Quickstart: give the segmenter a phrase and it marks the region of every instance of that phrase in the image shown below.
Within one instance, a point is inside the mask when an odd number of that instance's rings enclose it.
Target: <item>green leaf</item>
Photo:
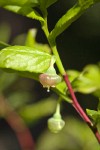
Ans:
[[[14,12],[18,14],[20,14],[29,18],[35,19],[41,21],[39,22],[44,22],[44,20],[36,10],[32,9],[33,8],[26,6],[22,6],[24,7],[10,5],[6,5],[4,8],[10,11]]]
[[[99,90],[100,92],[100,67],[96,65],[89,65],[85,67],[82,73],[83,74],[80,74],[78,78],[74,81],[73,82],[72,84],[75,90],[76,91],[84,93],[93,93]]]
[[[79,4],[81,7],[88,8],[89,6],[94,4],[94,0],[78,0],[79,2]]]
[[[58,134],[52,134],[47,130],[44,131],[39,137],[37,141],[37,150],[81,150],[79,149],[86,150],[100,150],[100,146],[92,132],[90,130],[88,126],[83,122],[75,118],[75,115],[73,119],[73,117],[68,117],[67,115],[67,118],[64,118],[65,122],[65,126],[63,130]]]
[[[56,24],[54,28],[51,32],[49,36],[50,41],[51,40],[55,40],[56,37],[60,34],[71,25],[71,23],[75,21],[76,19],[80,17],[83,12],[80,6],[79,5],[75,5],[75,6],[71,8],[71,9],[67,11],[65,15],[62,16]]]
[[[65,100],[70,103],[71,103],[71,100],[68,95],[69,93],[68,94],[68,89],[64,81],[63,81],[58,84],[57,85],[53,90]],[[74,80],[78,77],[80,73],[78,71],[74,70],[67,70],[67,74],[69,77],[70,82],[74,82],[72,81]]]
[[[75,92],[79,92],[87,94],[91,93],[98,97],[100,97],[100,67],[97,65],[87,65],[84,69],[82,73],[79,72],[75,70],[68,70],[67,73],[69,77],[69,79],[72,85]],[[57,84],[57,85],[53,90],[65,100],[68,102],[72,102],[71,101],[68,95],[68,88],[67,88],[65,83],[63,80],[61,83]]]
[[[61,83],[57,84],[57,86],[53,89],[59,96],[65,100],[70,103],[71,101],[69,97],[68,98],[66,91],[67,93],[67,88],[65,82],[63,80]]]
[[[69,93],[68,94],[68,89],[64,81],[60,82],[59,84],[57,84],[55,88],[52,88],[52,90],[56,92],[61,98],[70,103],[72,102],[68,95]],[[69,77],[70,82],[72,82],[79,74],[79,72],[74,70],[68,70],[67,73]]]
[[[72,82],[80,75],[80,72],[76,70],[67,70],[67,74],[71,83]]]
[[[79,4],[79,3],[75,5],[70,9],[59,19],[54,28],[51,32],[49,36],[49,40],[53,43],[54,42],[56,37],[60,34],[66,29],[76,20],[83,14],[85,10],[95,3],[93,0],[82,0],[85,2],[81,4]]]
[[[96,124],[100,123],[100,111],[90,110],[91,109],[86,109],[87,113],[90,117],[91,118],[91,120],[92,118],[95,123]]]
[[[26,11],[33,9],[31,8],[37,7],[42,11],[44,12],[46,9],[48,7],[57,1],[58,0],[9,0],[9,1],[7,0],[3,1],[5,0],[0,0],[0,6],[5,8],[9,10],[17,13],[20,14],[24,15],[31,18],[36,19],[40,21],[44,21],[43,20],[42,16],[41,19],[39,15],[34,9],[34,12],[31,11],[31,14],[29,16],[24,14],[26,13]],[[16,10],[20,10],[18,9],[23,9],[21,10],[23,12],[19,12]],[[25,8],[24,11],[23,8],[24,8]],[[32,17],[35,16],[35,18]],[[27,13],[29,14],[29,12]],[[37,14],[37,18],[36,16]]]
[[[51,54],[51,50],[48,44],[35,43],[34,47],[32,48],[38,49],[40,51]]]
[[[23,5],[26,6],[37,6],[39,4],[38,0],[0,0],[0,6],[10,5],[23,6]]]
[[[41,73],[48,69],[48,68],[50,64],[51,59],[51,55],[48,54],[37,50],[30,47],[22,46],[10,46],[12,47],[8,47],[0,51],[0,68],[12,69],[13,70],[21,72],[24,71],[22,72]]]
[[[36,39],[37,29],[30,29],[27,34],[26,38],[25,45],[30,47],[34,47],[34,46],[36,42],[35,37]]]
[[[46,7],[47,8],[48,7],[57,1],[58,0],[0,0],[0,6],[3,6],[1,7],[8,5],[22,6],[26,6],[37,7],[38,6],[39,7],[43,6],[41,7]]]
[[[40,6],[41,9],[42,7],[42,10],[48,7],[57,1],[59,0],[39,0]]]
[[[51,52],[51,50],[49,46],[47,45],[49,44],[45,44],[37,43],[35,39],[36,39],[37,30],[35,29],[30,29],[28,32],[25,43],[26,46],[33,47],[35,49],[39,49],[37,50],[42,51],[50,54]]]
[[[29,123],[30,123],[41,118],[51,114],[54,112],[55,112],[56,104],[56,102],[54,98],[47,98],[49,99],[45,99],[35,104],[28,105],[21,108],[19,112],[20,114],[25,120],[26,121]]]
[[[10,46],[10,45],[4,42],[0,41],[0,50],[6,47]]]
[[[100,0],[77,0],[79,1],[79,5],[82,7],[87,8],[91,5],[93,5],[95,3],[100,2]]]
[[[39,79],[39,73],[35,73],[26,71],[15,71],[17,74],[23,77],[30,78],[37,80]],[[5,69],[5,71],[6,71],[6,70]]]

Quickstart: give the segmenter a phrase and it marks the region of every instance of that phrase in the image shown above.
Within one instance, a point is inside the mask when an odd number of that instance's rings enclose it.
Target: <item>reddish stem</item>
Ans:
[[[5,118],[8,123],[14,131],[18,139],[20,146],[22,150],[34,150],[34,144],[33,139],[28,128],[26,126],[23,121],[20,117],[15,111],[12,111],[9,113],[8,114]]]
[[[6,98],[2,95],[0,95],[0,115],[1,113],[3,117],[4,116],[5,119],[8,123],[11,128],[12,128],[16,135],[18,139],[19,144],[22,150],[32,150],[36,149],[34,147],[34,142],[31,134],[29,130],[22,119],[13,108],[9,105],[5,99]]]
[[[100,135],[97,129],[93,124],[87,115],[78,102],[76,96],[75,97],[74,91],[68,78],[68,75],[66,74],[64,75],[63,76],[64,80],[67,86],[71,96],[72,100],[72,105],[83,119],[88,125],[91,129],[95,135],[95,136],[100,144]]]

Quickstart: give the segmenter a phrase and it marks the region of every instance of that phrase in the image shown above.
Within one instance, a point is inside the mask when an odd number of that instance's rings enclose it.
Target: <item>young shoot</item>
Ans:
[[[63,128],[65,124],[65,123],[61,116],[60,111],[60,105],[58,102],[57,106],[56,111],[53,116],[54,117],[49,118],[48,121],[48,126],[49,130],[53,133],[59,133]]]

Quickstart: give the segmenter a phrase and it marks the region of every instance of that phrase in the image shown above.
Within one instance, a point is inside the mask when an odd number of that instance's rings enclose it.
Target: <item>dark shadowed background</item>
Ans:
[[[100,4],[96,4],[96,5],[92,7],[88,10],[76,21],[65,31],[57,38],[57,44],[59,52],[60,55],[65,68],[68,69],[75,69],[80,71],[88,64],[95,64],[99,62],[100,60]],[[6,39],[6,42],[7,40],[9,44],[14,44],[14,40],[16,36],[20,35],[27,33],[30,28],[36,28],[38,29],[37,38],[36,38],[38,42],[43,43],[47,43],[47,41],[43,32],[41,29],[40,23],[37,21],[21,16],[0,8],[0,40]],[[37,82],[32,79],[22,78],[24,77],[18,77],[18,80],[7,91],[4,91],[5,96],[8,96],[10,92],[18,90],[19,91],[25,91],[31,93],[30,101],[29,103],[37,102],[46,97],[50,97],[48,96],[54,93],[51,93],[53,92],[47,93],[45,88],[44,90],[41,85]],[[4,119],[0,119],[0,150],[17,150],[19,149],[17,140],[11,128],[9,127]],[[70,8],[74,5],[76,1],[73,0],[67,1],[62,0],[57,2],[56,5],[52,5],[48,10],[48,18],[49,30],[51,31],[53,28],[58,19]],[[77,96],[79,101],[85,110],[85,108],[88,108],[95,109],[97,105],[97,98],[91,95],[83,95],[78,93],[76,94]],[[46,126],[46,120],[47,118],[43,119],[42,119],[34,125],[30,124],[30,129],[35,140],[38,140],[38,138],[42,133]],[[72,115],[73,116],[79,117],[77,114],[70,105],[63,102],[63,112],[64,116]],[[3,26],[7,27],[8,25],[8,32],[6,32],[2,34],[2,30]],[[13,141],[11,141],[10,137],[12,137]],[[8,38],[8,35],[10,35],[10,38]],[[21,44],[21,41],[18,43]]]

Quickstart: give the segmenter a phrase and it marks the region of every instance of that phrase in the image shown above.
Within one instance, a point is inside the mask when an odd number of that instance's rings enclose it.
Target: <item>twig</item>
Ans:
[[[33,139],[29,130],[26,126],[23,121],[20,117],[15,111],[11,111],[5,118],[8,123],[12,129],[13,129],[18,139],[20,146],[22,150],[34,150],[34,144]]]
[[[95,127],[87,115],[78,102],[76,97],[74,93],[74,91],[68,78],[68,75],[66,74],[64,75],[63,76],[64,80],[67,86],[71,96],[72,100],[72,105],[83,119],[91,129],[97,139],[100,145],[100,135],[98,131],[97,127]]]
[[[10,106],[2,95],[0,95],[0,111],[1,115],[3,115],[5,120],[6,120],[9,125],[13,130],[15,132],[16,136],[18,139],[19,144],[21,148],[21,150],[32,150],[36,149],[34,147],[34,141],[31,134],[29,130],[20,116],[18,115],[16,111],[15,112],[11,106]]]

